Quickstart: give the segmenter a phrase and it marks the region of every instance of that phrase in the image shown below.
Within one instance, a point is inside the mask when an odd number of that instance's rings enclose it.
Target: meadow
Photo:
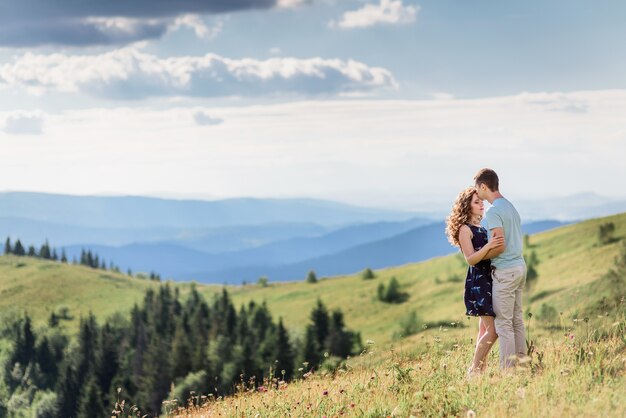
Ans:
[[[226,286],[236,306],[253,301],[265,301],[275,319],[282,318],[292,338],[301,338],[310,311],[319,297],[330,309],[341,307],[348,327],[361,333],[367,349],[338,366],[310,373],[304,364],[294,382],[265,382],[261,387],[242,382],[236,396],[216,400],[209,395],[210,389],[191,400],[196,405],[183,411],[179,409],[184,400],[171,401],[166,406],[173,416],[412,416],[624,416],[626,350],[624,307],[624,274],[613,281],[606,279],[623,247],[626,234],[626,213],[606,218],[590,220],[531,236],[526,249],[527,254],[536,253],[538,278],[534,287],[525,295],[526,319],[534,349],[527,361],[512,376],[501,376],[497,369],[498,347],[492,350],[488,374],[472,381],[465,380],[465,371],[472,353],[477,325],[476,318],[464,318],[463,283],[467,267],[460,255],[437,258],[425,262],[376,270],[373,279],[364,280],[361,273],[340,277],[322,278],[316,283],[297,282],[273,283],[270,278],[269,285]],[[91,312],[101,320],[115,314],[127,315],[135,303],[140,303],[146,290],[160,283],[110,272],[22,257],[1,256],[0,264],[0,310],[6,315],[27,310],[36,323],[44,324],[52,311],[65,310],[70,314],[61,324],[70,334],[76,331],[79,318]],[[408,297],[403,304],[387,304],[376,299],[378,283],[387,284],[394,276]],[[610,222],[615,225],[614,239],[604,245],[598,241],[599,226]],[[197,285],[197,289],[210,300],[223,286]],[[191,283],[172,283],[184,296],[191,287]]]

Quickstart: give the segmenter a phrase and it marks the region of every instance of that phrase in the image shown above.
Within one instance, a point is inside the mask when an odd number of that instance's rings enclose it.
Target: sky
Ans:
[[[584,1],[338,0],[134,0],[122,2],[24,0],[17,2],[0,1],[0,191],[31,191],[86,195],[145,195],[180,198],[279,197],[314,197],[370,206],[411,210],[447,206],[480,168],[490,167],[499,172],[503,194],[520,199],[542,199],[588,192],[624,200],[623,180],[626,176],[626,27],[622,24],[626,3],[619,1],[592,2]]]

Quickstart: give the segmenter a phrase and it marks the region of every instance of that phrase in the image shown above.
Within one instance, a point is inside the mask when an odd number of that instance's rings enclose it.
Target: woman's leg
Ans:
[[[490,316],[480,316],[480,324],[483,326],[479,329],[482,333],[477,343],[471,368],[472,371],[485,371],[487,355],[498,337],[495,330],[494,318]]]
[[[479,317],[479,331],[478,336],[476,340],[477,345],[478,343],[486,331],[486,327],[485,323],[482,318],[483,317]]]

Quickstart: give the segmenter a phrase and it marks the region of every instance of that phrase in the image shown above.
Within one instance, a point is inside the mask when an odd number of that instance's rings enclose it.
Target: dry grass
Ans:
[[[448,329],[430,330],[383,349],[370,345],[363,354],[348,361],[346,366],[333,373],[305,373],[289,384],[276,379],[256,386],[239,385],[237,395],[218,399],[200,394],[189,401],[187,409],[176,408],[176,402],[168,402],[169,417],[183,418],[220,417],[295,417],[306,416],[329,417],[352,416],[367,417],[408,416],[518,416],[522,417],[599,416],[626,416],[626,338],[624,334],[626,323],[622,308],[620,316],[613,315],[588,321],[576,321],[570,327],[555,331],[541,330],[537,337],[532,336],[536,349],[510,374],[502,374],[498,368],[498,349],[496,344],[489,360],[490,367],[484,375],[467,380],[465,372],[473,351],[471,339],[475,329]]]

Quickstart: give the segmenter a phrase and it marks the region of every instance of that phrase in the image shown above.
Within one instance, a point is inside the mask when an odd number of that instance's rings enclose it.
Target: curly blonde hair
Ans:
[[[477,191],[475,187],[469,187],[464,190],[457,196],[450,215],[446,219],[446,234],[450,243],[454,246],[460,247],[459,238],[459,232],[462,226],[471,223],[472,215],[471,203]]]

